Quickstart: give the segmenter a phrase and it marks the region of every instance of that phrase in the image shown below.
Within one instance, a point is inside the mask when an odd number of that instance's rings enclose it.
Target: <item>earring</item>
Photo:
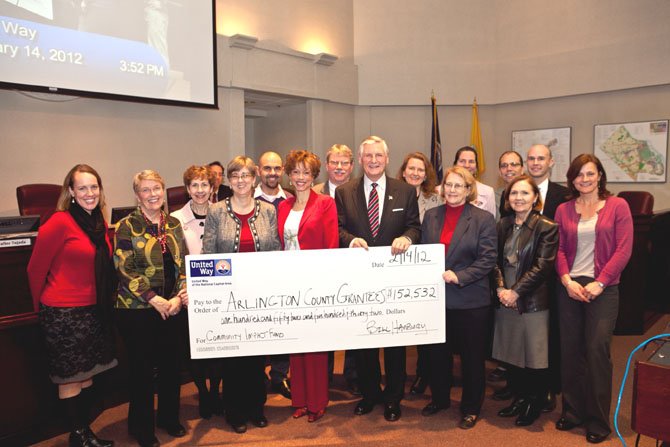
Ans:
[[[71,203],[73,203],[74,205],[75,201],[74,197],[71,197]]]

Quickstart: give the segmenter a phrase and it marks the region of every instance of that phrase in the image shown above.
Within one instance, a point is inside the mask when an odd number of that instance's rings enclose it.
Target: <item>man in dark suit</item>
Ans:
[[[521,154],[513,150],[503,152],[499,158],[499,170],[500,176],[504,183],[504,186],[496,191],[496,199],[498,203],[498,210],[497,221],[504,217],[515,214],[512,210],[505,210],[503,194],[506,187],[512,180],[522,174],[523,174],[523,160]]]
[[[223,200],[228,197],[231,197],[233,193],[230,187],[224,184],[223,185],[223,181],[225,170],[222,164],[218,161],[214,161],[208,164],[208,168],[215,174],[215,183],[212,187],[212,195],[210,200],[213,202],[217,202]]]
[[[340,247],[360,247],[366,249],[370,246],[391,246],[391,254],[403,253],[414,243],[420,241],[420,222],[415,188],[403,182],[386,176],[385,169],[389,162],[388,149],[385,141],[379,137],[371,136],[364,140],[359,147],[359,161],[363,168],[364,174],[362,178],[355,179],[337,188],[335,194],[338,216]],[[355,407],[355,415],[369,414],[377,403],[385,403],[384,416],[387,421],[396,421],[401,417],[400,402],[403,397],[406,377],[406,353],[405,347],[384,348],[384,360],[386,379],[386,385],[382,393],[381,386],[381,375],[378,349],[364,349],[356,351],[356,365],[358,373],[359,385],[363,398]]]
[[[554,160],[550,149],[545,145],[538,144],[530,147],[527,153],[526,165],[528,173],[533,179],[539,188],[543,203],[542,214],[553,220],[558,206],[567,201],[570,193],[568,188],[549,180],[551,169],[554,165]],[[560,368],[560,345],[556,301],[555,293],[551,295],[550,312],[549,359],[549,392],[544,412],[551,412],[555,407],[555,395],[561,391]],[[554,290],[554,286],[550,286],[550,290]],[[556,279],[552,278],[552,282]]]
[[[554,165],[554,161],[550,149],[544,145],[539,144],[531,146],[528,151],[526,160],[528,173],[533,179],[537,185],[540,191],[544,205],[542,214],[553,220],[558,206],[568,200],[569,192],[568,188],[549,180],[551,169]]]

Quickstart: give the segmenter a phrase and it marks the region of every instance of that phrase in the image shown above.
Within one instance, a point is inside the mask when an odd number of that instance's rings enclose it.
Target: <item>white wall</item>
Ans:
[[[511,148],[511,134],[513,130],[572,126],[572,158],[580,153],[593,153],[593,125],[616,122],[647,121],[670,118],[670,84],[660,86],[549,99],[479,107],[479,116],[487,168],[483,176],[484,183],[496,185],[498,181],[497,160],[500,153]],[[385,139],[389,145],[391,158],[388,174],[395,176],[403,157],[409,151],[420,150],[429,155],[431,128],[430,105],[421,107],[417,106],[371,107],[359,106],[355,113],[356,141],[360,141],[368,135],[375,134]],[[451,166],[456,149],[469,143],[471,124],[471,106],[439,106],[438,110],[443,151],[444,166]],[[651,192],[655,197],[655,210],[670,208],[670,190],[667,183],[624,184],[609,184],[609,189],[615,193],[624,190],[642,190]]]
[[[561,0],[472,0],[465,2],[458,0],[367,0],[354,2],[354,53],[359,72],[360,105],[416,105],[426,103],[433,89],[442,104],[469,104],[476,95],[481,105],[663,84],[670,82],[670,8],[670,2],[663,0]]]
[[[219,89],[220,110],[155,105],[79,98],[64,102],[55,102],[63,97],[49,96],[44,99],[35,99],[14,91],[0,91],[0,134],[2,138],[2,161],[0,171],[3,186],[0,190],[0,213],[7,215],[18,214],[15,192],[16,186],[29,183],[61,183],[69,169],[75,164],[86,163],[97,169],[102,176],[108,201],[113,206],[133,205],[135,201],[132,192],[132,175],[140,170],[149,168],[158,170],[164,177],[168,186],[181,185],[181,176],[185,168],[194,163],[206,163],[214,159],[229,160],[234,152],[244,147],[244,113],[242,91],[230,89]]]
[[[301,104],[278,107],[269,111],[266,118],[256,119],[254,123],[254,141],[255,147],[248,148],[247,155],[258,161],[259,156],[264,152],[270,150],[277,152],[282,156],[292,149],[307,147],[306,133],[307,123],[306,104]]]
[[[294,147],[308,147],[322,156],[332,143],[346,143],[354,149],[362,138],[375,133],[387,139],[391,148],[391,171],[394,175],[404,152],[428,149],[430,132],[429,90],[434,89],[440,104],[440,114],[445,162],[450,162],[455,149],[469,141],[472,96],[479,98],[481,125],[489,166],[495,165],[498,152],[509,148],[511,130],[563,126],[573,126],[573,154],[592,151],[592,125],[600,123],[670,118],[670,2],[663,0],[595,0],[554,2],[549,0],[472,0],[466,3],[455,0],[282,0],[216,0],[218,30],[227,35],[244,32],[260,38],[255,50],[231,48],[227,37],[219,36],[219,111],[80,98],[60,103],[61,97],[38,100],[13,91],[0,91],[0,130],[3,160],[0,166],[0,214],[17,214],[15,186],[35,182],[59,183],[73,164],[87,161],[101,171],[111,206],[133,204],[130,181],[133,172],[149,167],[160,170],[170,186],[179,184],[184,167],[217,159],[224,162],[243,151],[255,157],[270,147],[284,153]],[[244,120],[244,89],[290,94],[305,98],[305,103],[269,113],[265,119]],[[666,184],[616,186],[612,189],[647,189],[656,195],[656,209],[670,208],[670,192]],[[341,57],[332,67],[317,66],[306,51],[329,51]],[[494,167],[483,175],[488,183],[497,181]],[[322,46],[308,48],[304,42],[315,36]],[[617,89],[609,93],[572,94]],[[630,88],[648,84],[664,84],[656,87]],[[553,99],[530,99],[566,95]]]

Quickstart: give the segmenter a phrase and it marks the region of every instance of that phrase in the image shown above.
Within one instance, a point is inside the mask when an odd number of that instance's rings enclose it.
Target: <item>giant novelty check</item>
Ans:
[[[188,312],[191,352],[192,358],[226,357],[412,345],[445,342],[444,265],[444,246],[440,244],[412,245],[405,254],[393,256],[389,247],[297,251],[196,255],[186,256],[189,300]]]

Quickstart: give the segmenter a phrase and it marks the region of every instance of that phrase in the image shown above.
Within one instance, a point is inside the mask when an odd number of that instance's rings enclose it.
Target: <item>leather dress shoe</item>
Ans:
[[[394,422],[400,419],[401,415],[401,411],[399,403],[386,403],[384,410],[384,419],[390,422]]]
[[[531,399],[523,409],[523,410],[519,415],[514,424],[517,426],[523,427],[532,425],[539,417],[541,413],[541,407],[536,400]]]
[[[586,437],[587,442],[596,444],[605,441],[609,435],[605,434],[603,435],[590,432],[587,432]]]
[[[247,430],[247,426],[245,422],[228,421],[228,423],[231,427],[235,433],[241,434],[246,432]]]
[[[130,435],[135,438],[137,442],[140,447],[160,447],[160,443],[154,434],[148,435],[143,435],[130,431]]]
[[[365,399],[361,399],[356,405],[354,409],[354,413],[357,415],[364,415],[370,413],[373,409],[375,405],[375,403],[371,401]]]
[[[498,412],[498,416],[503,417],[512,417],[520,415],[529,405],[528,399],[520,398],[516,398],[509,406],[505,407]]]
[[[450,408],[449,407],[449,405],[441,405],[432,401],[424,407],[421,412],[422,416],[431,416],[435,414],[444,409]]]
[[[492,395],[492,399],[496,401],[505,401],[510,399],[514,397],[514,393],[510,387],[506,386],[502,388],[495,391]]]
[[[492,371],[487,377],[487,380],[491,382],[498,382],[503,381],[507,379],[507,370],[503,368],[499,367],[498,367]]]
[[[163,429],[171,436],[177,438],[182,437],[186,435],[186,428],[178,422],[170,424],[157,424],[158,427]]]
[[[114,441],[100,439],[93,433],[89,427],[84,427],[70,433],[69,438],[69,447],[114,447]]]
[[[410,394],[415,395],[420,395],[424,393],[428,385],[426,378],[417,375],[411,386],[410,390]]]
[[[581,425],[581,423],[576,423],[571,421],[564,417],[562,417],[556,422],[555,426],[557,430],[562,431],[567,431],[572,429]]]
[[[258,415],[250,418],[251,423],[257,427],[262,428],[267,427],[268,423],[268,421],[266,417],[262,414]]]
[[[548,391],[541,411],[544,413],[548,413],[554,411],[556,407],[556,399],[555,395],[552,391]]]
[[[467,430],[472,428],[475,426],[478,419],[478,415],[464,415],[458,425],[459,428]]]
[[[152,435],[152,437],[145,439],[137,439],[138,445],[141,447],[160,447],[160,443],[156,437]]]
[[[287,379],[283,379],[281,382],[273,383],[272,382],[271,388],[273,392],[280,394],[284,397],[291,400],[291,396],[290,385]]]

